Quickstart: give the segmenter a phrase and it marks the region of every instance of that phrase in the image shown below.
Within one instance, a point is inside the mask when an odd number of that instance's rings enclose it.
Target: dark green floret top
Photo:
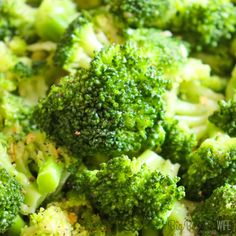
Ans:
[[[12,177],[8,174],[6,170],[2,168],[0,168],[0,234],[2,234],[11,227],[20,210],[21,206],[23,203],[23,196],[22,189],[18,182]]]
[[[80,69],[76,74],[61,79],[58,85],[53,86],[48,96],[39,103],[35,112],[35,117],[40,128],[44,130],[59,144],[66,145],[69,149],[83,157],[87,157],[104,155],[110,157],[120,154],[132,154],[139,153],[147,148],[154,149],[158,149],[164,140],[164,131],[161,124],[164,112],[164,103],[162,97],[169,83],[163,79],[161,73],[150,65],[150,61],[146,58],[142,56],[142,51],[129,43],[122,46],[116,45],[112,45],[104,49],[96,55],[92,62],[89,70]]]
[[[179,166],[163,159],[152,151],[148,150],[136,158],[131,159],[125,155],[111,159],[106,163],[101,164],[99,170],[85,170],[78,175],[75,187],[80,191],[82,190],[91,201],[93,205],[105,219],[112,224],[117,225],[119,229],[130,231],[140,230],[148,226],[154,229],[161,229],[166,222],[175,202],[184,197],[184,188],[176,185],[180,178],[175,176]]]

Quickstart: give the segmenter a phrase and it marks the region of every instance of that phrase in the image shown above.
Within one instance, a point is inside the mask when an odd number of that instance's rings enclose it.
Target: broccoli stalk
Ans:
[[[114,158],[105,163],[101,164],[100,169],[96,170],[85,170],[79,174],[75,183],[75,188],[85,193],[99,213],[110,222],[110,224],[115,225],[122,230],[133,231],[140,230],[149,226],[155,230],[161,229],[166,222],[171,212],[173,206],[175,202],[184,196],[184,191],[182,187],[177,187],[178,177],[176,177],[179,166],[178,164],[173,165],[169,160],[165,160],[152,151],[147,150],[139,157],[131,160],[126,156],[122,156]]]

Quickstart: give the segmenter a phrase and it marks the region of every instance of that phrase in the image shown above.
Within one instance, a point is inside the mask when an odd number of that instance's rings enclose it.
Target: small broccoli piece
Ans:
[[[102,41],[100,41],[93,24],[91,21],[91,17],[88,12],[83,12],[70,24],[65,34],[62,39],[59,43],[56,51],[54,59],[57,66],[59,66],[68,71],[70,71],[80,67],[89,68],[91,59],[94,57],[95,52],[100,50],[104,46]]]
[[[130,159],[126,156],[122,156],[114,158],[105,163],[101,164],[100,169],[91,171],[85,170],[79,174],[75,183],[75,188],[84,192],[91,201],[93,205],[100,213],[104,217],[112,224],[116,225],[122,230],[126,230],[131,231],[140,230],[148,226],[158,230],[162,228],[170,214],[173,206],[175,202],[184,196],[184,191],[183,187],[177,187],[178,177],[176,177],[178,171],[179,165],[173,165],[169,160],[165,160],[152,151],[148,150],[136,159]]]
[[[34,26],[35,22],[36,9],[28,5],[25,0],[8,0],[6,1],[1,1],[0,6],[0,14],[2,18],[2,20],[7,27],[5,29],[8,31],[5,31],[3,27],[5,36],[8,36],[19,35],[27,40],[32,40],[35,36],[35,30]]]
[[[236,121],[235,117],[236,111],[236,98],[235,94],[236,82],[236,73],[235,75],[236,70],[234,69],[232,73],[232,77],[228,83],[227,85],[226,92],[226,99],[228,100],[223,100],[219,101],[217,110],[209,117],[209,121],[213,123],[216,126],[231,136],[236,136]]]
[[[186,187],[186,194],[187,198],[194,200],[198,200],[203,199],[211,195],[212,191],[216,188],[223,185],[226,182],[234,184],[236,180],[235,171],[236,156],[235,153],[236,149],[235,148],[236,141],[235,138],[230,138],[228,135],[219,134],[214,137],[205,140],[196,151],[193,152],[190,159],[190,163],[189,167],[187,171],[183,176],[182,180],[182,184]]]
[[[22,236],[33,235],[41,235],[46,233],[56,235],[76,235],[80,236],[87,235],[101,236],[110,235],[116,235],[114,234],[110,234],[110,228],[104,224],[102,222],[99,216],[94,211],[90,203],[85,196],[77,192],[68,192],[67,195],[58,201],[54,201],[48,204],[45,208],[41,208],[37,214],[35,213],[30,216],[30,224],[22,230]]]
[[[0,21],[0,41],[5,41],[6,39],[6,41],[14,35],[14,30],[11,26],[8,20],[9,19],[5,19],[7,18],[1,16]],[[1,13],[1,9],[0,11]]]
[[[182,168],[186,168],[188,162],[188,158],[197,144],[196,136],[195,135],[183,122],[181,124],[178,120],[174,119],[168,119],[164,124],[164,129],[166,133],[165,140],[162,146],[160,155],[164,157],[165,158],[169,159],[174,163],[180,163]]]
[[[164,141],[164,131],[161,124],[164,110],[164,103],[161,97],[165,91],[168,84],[168,81],[162,79],[161,72],[150,66],[149,60],[141,55],[141,51],[131,44],[126,44],[123,46],[113,45],[99,52],[92,62],[89,70],[79,70],[75,76],[69,76],[62,79],[59,85],[53,86],[46,99],[43,99],[38,105],[34,115],[39,127],[49,134],[59,144],[65,145],[76,154],[89,160],[90,157],[101,156],[111,157],[126,153],[131,155],[139,153],[148,148],[153,149],[158,149]]]
[[[57,149],[54,145],[47,140],[44,134],[35,132],[36,133],[30,133],[27,137],[21,138],[21,136],[17,142],[14,137],[8,139],[7,143],[9,148],[8,153],[6,152],[6,148],[4,144],[1,145],[1,157],[0,166],[5,168],[9,173],[10,175],[15,176],[16,180],[21,184],[24,195],[24,203],[21,209],[21,214],[26,214],[33,213],[48,195],[53,193],[63,185],[70,174],[68,170],[69,167],[72,163],[72,157],[70,157],[61,149]]]
[[[208,127],[209,126],[208,117],[210,115],[218,108],[218,101],[224,98],[223,94],[221,93],[225,87],[226,81],[216,76],[211,76],[211,71],[209,66],[196,59],[189,58],[186,62],[182,65],[177,73],[173,74],[173,79],[174,83],[171,90],[168,92],[166,97],[168,106],[167,111],[168,116],[173,116],[179,121],[181,126],[183,126],[183,124],[189,128],[196,136],[197,141],[200,141],[207,137]]]
[[[221,100],[219,103],[219,109],[216,111],[209,117],[209,121],[211,122],[218,127],[231,136],[235,137],[236,135],[236,121],[235,117],[236,113],[236,97],[233,98],[228,101]]]
[[[69,24],[76,16],[77,15],[76,11],[76,7],[74,3],[70,0],[53,0],[55,1],[47,0],[43,0],[39,7],[37,11],[36,18],[36,25],[35,23],[36,30],[38,34],[41,38],[45,40],[49,40],[57,42],[61,37]]]
[[[32,129],[33,127],[33,123],[31,117],[32,111],[33,111],[31,107],[26,104],[24,100],[20,97],[15,95],[11,92],[17,88],[15,88],[15,84],[11,81],[6,79],[4,75],[0,76],[0,127],[0,131],[4,133],[5,135],[10,136],[17,133],[26,132]]]
[[[177,5],[178,5],[178,1],[174,0],[152,0],[148,1],[144,0],[106,0],[105,2],[109,4],[110,10],[113,14],[117,16],[128,25],[132,27],[141,27],[145,26],[150,27],[161,27],[166,24],[171,18],[171,16],[175,14]]]
[[[228,235],[226,234],[233,235],[234,231],[233,225],[235,221],[236,213],[236,205],[235,201],[236,197],[236,186],[234,185],[225,184],[225,185],[214,190],[212,194],[203,204],[198,206],[192,213],[192,219],[194,224],[197,228],[197,232],[201,235],[207,235],[205,236],[216,235]],[[227,222],[229,227],[222,227],[222,222]]]
[[[126,40],[130,41],[135,44],[143,50],[143,55],[149,57],[153,64],[158,67],[163,68],[164,72],[168,74],[171,78],[171,70],[173,74],[177,70],[186,62],[188,54],[188,49],[186,43],[173,37],[170,32],[166,31],[163,32],[153,28],[145,29],[147,28],[141,28],[136,30],[128,29],[126,33]]]
[[[211,47],[216,48],[221,41],[226,40],[230,40],[235,32],[236,26],[235,6],[227,0],[210,0],[206,1],[183,1],[182,5],[176,15],[172,17],[171,21],[167,26],[173,33],[180,34],[183,38],[191,43],[192,47],[198,50]]]
[[[22,189],[19,183],[13,177],[8,174],[6,170],[1,167],[0,170],[0,223],[0,234],[2,234],[11,227],[15,219],[19,213],[20,211],[21,205],[22,207],[24,197],[23,196]]]
[[[34,214],[30,215],[30,221],[29,226],[27,226],[22,229],[21,236],[29,236],[36,235],[34,236],[47,235],[56,235],[60,236],[67,235],[72,235],[73,228],[71,224],[68,215],[59,207],[55,206],[51,206],[46,208],[47,209],[41,208],[40,208],[39,212]]]
[[[220,44],[217,48],[209,48],[203,51],[201,51],[193,52],[192,56],[201,60],[205,63],[211,66],[212,72],[218,75],[223,76],[228,76],[232,70],[235,63],[235,60],[227,44],[225,45]]]

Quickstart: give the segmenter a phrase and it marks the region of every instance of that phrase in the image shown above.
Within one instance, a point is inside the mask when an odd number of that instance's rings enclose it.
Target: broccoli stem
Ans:
[[[95,52],[100,50],[103,46],[98,39],[93,29],[93,25],[92,24],[88,24],[85,28],[85,25],[83,31],[81,34],[82,35],[80,39],[81,40],[80,42],[83,48],[87,54],[91,57],[93,57]]]
[[[206,122],[208,118],[209,117],[205,115],[199,116],[189,116],[185,115],[181,116],[178,115],[174,117],[176,118],[176,119],[188,125],[188,127],[192,128],[193,127],[200,126],[206,123]]]
[[[184,235],[193,236],[195,235],[193,230],[192,227],[192,221],[189,213],[190,213],[187,205],[184,205],[187,203],[180,202],[176,202],[176,203],[166,224],[163,229],[163,236],[180,236]]]
[[[208,108],[205,106],[200,105],[202,104],[189,103],[191,102],[184,101],[177,99],[177,102],[176,100],[174,110],[176,115],[184,115],[195,116],[204,115],[208,112]]]
[[[10,236],[16,236],[20,235],[21,231],[21,230],[26,224],[25,222],[19,214],[15,219],[11,227],[7,232],[7,235]]]
[[[54,192],[57,188],[59,185],[61,178],[63,170],[62,166],[57,163],[56,162],[56,161],[51,158],[49,158],[41,167],[39,170],[39,172],[37,178],[38,190],[39,188],[40,193],[44,194],[48,194]]]

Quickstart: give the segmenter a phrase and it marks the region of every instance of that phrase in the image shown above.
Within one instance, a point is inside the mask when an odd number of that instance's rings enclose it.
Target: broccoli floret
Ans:
[[[24,198],[24,203],[21,209],[21,213],[26,214],[33,213],[48,195],[53,193],[63,185],[69,175],[68,169],[71,163],[72,159],[63,149],[57,149],[52,143],[48,141],[43,133],[36,132],[30,134],[23,138],[19,137],[19,141],[15,141],[15,138],[8,138],[7,144],[8,144],[9,149],[7,154],[5,144],[1,144],[1,157],[0,166],[5,168],[9,173],[10,175],[15,176],[16,179],[23,188]]]
[[[21,205],[22,207],[24,197],[23,196],[22,189],[20,185],[14,178],[14,177],[10,176],[6,170],[1,167],[0,170],[0,223],[0,234],[2,234],[11,227],[15,219],[19,213],[20,211]]]
[[[235,203],[236,195],[236,186],[234,185],[225,184],[225,185],[214,190],[212,194],[203,204],[198,206],[192,213],[192,219],[195,226],[199,235],[204,235],[208,236],[213,235],[234,235],[234,225],[236,214],[236,201]],[[228,227],[223,227],[222,223],[228,222]]]
[[[149,224],[154,229],[161,229],[165,223],[170,213],[175,202],[184,196],[184,191],[183,187],[177,187],[178,177],[176,177],[179,165],[174,165],[168,160],[166,161],[155,153],[151,151],[147,150],[141,156],[136,159],[130,159],[126,156],[122,156],[114,158],[105,163],[101,164],[100,169],[96,170],[85,170],[79,174],[75,183],[75,188],[84,192],[91,201],[93,205],[100,213],[104,217],[112,224],[117,225],[120,229],[131,231],[140,230]]]
[[[235,183],[236,179],[235,172],[235,167],[236,159],[235,150],[236,152],[235,145],[236,141],[235,138],[230,138],[228,135],[219,134],[214,137],[205,140],[196,151],[193,152],[190,158],[190,163],[189,167],[187,171],[183,176],[182,180],[182,184],[186,187],[186,196],[190,199],[196,200],[203,199],[211,195],[212,191],[217,187],[222,186],[226,182],[231,183]]]
[[[9,0],[5,1],[1,1],[0,5],[0,9],[1,21],[5,22],[5,26],[7,26],[4,31],[5,31],[3,35],[6,36],[19,35],[27,40],[32,40],[35,36],[35,30],[34,26],[35,22],[36,9],[28,5],[25,0]]]
[[[0,131],[4,133],[5,135],[10,136],[13,134],[17,134],[23,132],[23,133],[33,129],[33,122],[31,118],[32,111],[33,111],[31,107],[26,104],[24,100],[20,97],[12,93],[15,89],[15,84],[11,81],[6,79],[4,75],[0,75],[0,127]]]
[[[182,127],[182,123],[189,128],[196,136],[197,141],[201,141],[203,139],[207,137],[208,128],[209,124],[208,120],[208,116],[212,114],[217,109],[218,105],[218,101],[224,98],[223,94],[221,93],[225,87],[226,81],[216,76],[211,76],[210,71],[211,73],[210,67],[198,60],[190,58],[182,65],[177,73],[173,74],[173,81],[177,81],[173,85],[171,90],[167,94],[167,105],[168,103],[167,114],[169,116],[174,116],[180,123]]]
[[[95,27],[91,21],[91,17],[88,12],[83,12],[70,24],[65,34],[62,39],[59,43],[56,51],[54,59],[57,66],[63,67],[63,69],[70,71],[79,67],[88,68],[91,60],[94,56],[95,52],[100,50],[104,46],[102,41],[101,43],[98,36],[95,31]]]
[[[125,39],[135,44],[143,50],[143,55],[148,56],[154,65],[163,69],[165,73],[167,73],[171,78],[171,71],[173,74],[177,70],[186,62],[188,54],[188,47],[186,43],[176,38],[172,37],[171,32],[165,31],[160,31],[156,29],[152,28],[147,29],[145,28],[135,29],[137,30],[128,29],[125,35]]]
[[[177,5],[178,5],[176,0],[152,0],[148,1],[144,0],[108,0],[104,1],[110,6],[110,11],[120,18],[123,21],[127,24],[132,27],[140,27],[144,26],[151,27],[155,26],[157,27],[161,27],[167,23],[172,15],[175,14]]]
[[[236,121],[235,117],[236,113],[236,97],[233,98],[228,101],[221,100],[219,103],[219,109],[212,114],[209,118],[210,122],[211,122],[218,127],[231,136],[235,137],[236,135]]]
[[[150,66],[147,58],[141,56],[141,51],[131,44],[127,44],[123,46],[113,45],[99,52],[92,62],[89,70],[80,69],[76,75],[63,78],[58,85],[53,86],[48,96],[39,103],[35,112],[35,118],[40,128],[44,130],[59,144],[65,145],[71,150],[76,153],[81,157],[87,157],[102,156],[111,157],[120,154],[132,154],[139,153],[148,148],[154,149],[158,149],[164,140],[164,132],[161,123],[164,111],[163,107],[164,103],[161,97],[167,86],[168,82],[162,79],[161,72]]]
[[[53,0],[55,1],[47,0],[43,0],[38,9],[37,10],[35,27],[38,34],[42,39],[47,40],[55,41],[55,42],[59,41],[65,30],[71,21],[75,18],[77,14],[76,11],[76,7],[74,3],[70,0]]]
[[[102,222],[98,214],[95,213],[90,203],[85,196],[78,192],[68,192],[67,195],[58,201],[54,201],[49,203],[45,208],[41,208],[37,214],[35,213],[30,216],[30,224],[22,230],[22,236],[33,235],[51,234],[56,235],[76,235],[80,236],[87,235],[96,236],[115,235],[117,234],[107,234],[111,232],[109,227]]]
[[[186,168],[188,162],[188,158],[196,145],[197,145],[197,142],[195,134],[182,122],[182,123],[175,119],[168,119],[164,124],[164,129],[166,133],[165,140],[162,146],[160,155],[164,157],[165,158],[169,159],[174,163],[180,163],[182,168]]]
[[[216,126],[231,136],[236,136],[236,121],[235,117],[236,111],[236,98],[235,93],[236,83],[236,73],[235,75],[236,70],[234,69],[232,73],[232,77],[228,83],[227,85],[226,94],[226,99],[228,100],[223,100],[219,101],[217,110],[209,117],[210,122],[211,122]]]
[[[216,48],[221,41],[226,40],[230,40],[235,32],[236,26],[235,6],[227,0],[210,0],[206,1],[183,1],[182,5],[177,12],[175,16],[173,16],[170,22],[167,26],[172,32],[179,34],[186,40],[190,42],[193,47],[198,50],[205,48],[211,47]]]
[[[228,76],[232,70],[235,63],[235,60],[229,48],[226,43],[226,45],[219,45],[216,50],[216,48],[209,48],[206,50],[199,52],[195,52],[191,55],[194,57],[198,58],[204,62],[205,63],[211,66],[212,72],[218,75],[223,76]]]
[[[55,206],[51,206],[46,208],[47,209],[41,208],[40,208],[39,212],[34,214],[30,215],[30,221],[29,226],[27,226],[22,229],[21,236],[29,236],[36,235],[34,236],[47,235],[72,235],[73,229],[68,216],[60,207]]]

